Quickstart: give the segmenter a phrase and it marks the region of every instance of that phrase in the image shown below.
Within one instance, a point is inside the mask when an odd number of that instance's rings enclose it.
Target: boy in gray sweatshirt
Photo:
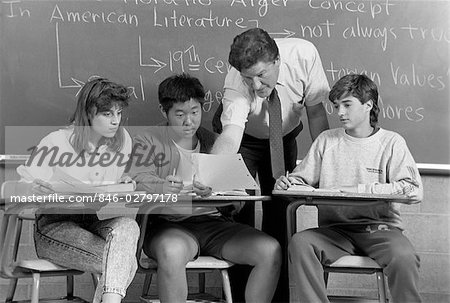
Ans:
[[[287,189],[295,182],[305,183],[315,187],[338,189],[343,192],[350,192],[384,194],[402,194],[411,198],[415,202],[421,202],[423,194],[423,187],[417,167],[404,139],[399,134],[378,127],[378,92],[375,83],[366,76],[353,74],[342,77],[333,87],[328,96],[335,108],[343,127],[322,132],[312,145],[307,155],[288,177],[282,176],[276,181],[275,189]],[[419,258],[409,240],[404,236],[398,203],[385,203],[380,205],[355,207],[349,206],[318,206],[318,227],[300,232],[294,235],[289,245],[289,255],[295,278],[300,302],[328,302],[323,274],[323,265],[330,264],[345,255],[360,254],[369,256],[384,268],[391,294],[394,302],[421,302],[418,290],[419,270]]]

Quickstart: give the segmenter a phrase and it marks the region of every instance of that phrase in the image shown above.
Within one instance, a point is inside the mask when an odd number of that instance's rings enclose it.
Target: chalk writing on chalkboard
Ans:
[[[449,163],[450,145],[448,141],[450,134],[449,52],[450,32],[448,25],[449,2],[437,0],[426,1],[380,0],[117,0],[106,1],[2,0],[0,10],[1,17],[0,110],[1,126],[16,125],[65,125],[74,108],[78,91],[91,76],[102,76],[127,85],[133,92],[128,115],[128,125],[152,125],[162,121],[157,105],[157,86],[165,78],[174,73],[187,72],[199,78],[205,86],[204,125],[209,128],[212,117],[223,96],[222,89],[225,76],[231,67],[228,62],[229,47],[235,35],[255,26],[263,27],[275,38],[302,38],[313,42],[319,51],[325,72],[331,85],[341,77],[351,73],[365,73],[378,84],[380,92],[380,123],[382,127],[397,131],[404,136],[417,161],[425,163]],[[307,150],[310,139],[306,129],[299,138],[300,158]],[[332,128],[339,126],[332,105],[324,100]],[[0,153],[5,153],[4,132],[0,132]]]

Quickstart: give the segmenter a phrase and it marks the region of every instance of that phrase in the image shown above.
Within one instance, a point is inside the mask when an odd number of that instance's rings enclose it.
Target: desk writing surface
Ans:
[[[277,190],[273,190],[272,195],[277,196],[293,201],[304,199],[312,200],[312,205],[314,202],[314,200],[320,200],[337,201],[336,204],[343,200],[361,202],[359,201],[373,202],[380,201],[401,203],[410,204],[415,201],[403,195],[376,194],[362,193],[354,193],[332,192],[328,192],[322,191],[318,192],[310,191]]]
[[[193,197],[192,201],[195,202],[205,202],[209,201],[213,202],[220,201],[268,201],[271,199],[270,196],[258,196],[260,195],[253,196],[249,195],[239,196],[214,195],[216,196],[211,196],[204,198],[197,196]]]
[[[249,195],[241,196],[223,196],[217,195],[215,196],[211,196],[204,198],[197,196],[179,196],[180,199],[186,201],[191,201],[193,205],[198,206],[212,206],[217,207],[231,204],[233,202],[247,202],[268,201],[272,200],[270,196],[258,196],[260,195],[254,196]],[[124,206],[134,208],[138,208],[145,205],[149,205],[150,203],[143,202],[141,203],[128,203]]]
[[[134,208],[138,208],[144,205],[151,205],[164,204],[161,199],[171,198],[169,196],[176,197],[177,200],[195,203],[196,206],[220,206],[227,205],[233,202],[240,201],[266,201],[271,200],[270,196],[251,195],[237,196],[235,195],[231,196],[215,195],[204,198],[197,196],[170,194],[153,194],[142,191],[135,191],[131,192],[120,192],[76,194],[58,193],[47,195],[33,195],[39,198],[41,202],[12,202],[11,197],[2,197],[0,201],[0,207],[4,206],[7,211],[16,212],[28,208],[38,208],[42,207],[51,208],[84,208],[83,203],[79,202],[70,203],[69,197],[78,196],[83,196],[96,200],[94,202],[122,203],[127,207]],[[33,196],[28,194],[24,195],[19,195],[24,197]],[[173,204],[177,202],[169,202]],[[154,199],[151,201],[148,199]]]
[[[380,93],[380,123],[383,128],[395,130],[404,136],[417,163],[450,164],[449,57],[449,33],[448,21],[450,2],[438,0],[308,0],[258,1],[252,0],[131,0],[86,1],[74,0],[23,0],[0,2],[0,127],[24,125],[37,126],[64,126],[74,111],[78,92],[89,77],[98,75],[126,84],[133,92],[128,112],[128,126],[156,125],[163,121],[157,105],[157,85],[172,73],[188,72],[202,80],[206,90],[203,125],[211,129],[211,120],[223,97],[223,82],[230,66],[228,62],[229,48],[235,35],[255,26],[263,28],[274,38],[294,37],[309,40],[317,46],[330,86],[347,73],[365,73],[378,85]],[[24,154],[29,142],[15,139],[21,150],[8,150],[4,129],[0,129],[0,154]],[[306,153],[311,139],[305,128],[298,143],[300,159]],[[336,111],[330,102],[325,102],[331,127],[339,126]]]
[[[79,193],[72,194],[64,193],[56,193],[43,195],[35,194],[19,194],[15,196],[18,198],[8,197],[2,197],[0,200],[0,205],[5,207],[6,212],[11,213],[18,213],[25,209],[42,208],[50,209],[51,208],[72,209],[76,210],[86,208],[84,204],[81,200],[75,200],[76,197],[85,197],[84,202],[89,203],[105,203],[104,207],[109,204],[130,203],[133,199],[133,197],[141,197],[147,194],[143,191],[134,191],[130,192],[88,193]]]

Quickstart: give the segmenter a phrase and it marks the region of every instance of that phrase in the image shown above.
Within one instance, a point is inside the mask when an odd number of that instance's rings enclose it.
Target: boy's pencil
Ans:
[[[175,176],[176,174],[176,167],[174,167],[173,172],[173,174],[171,175]],[[174,185],[174,181],[171,181],[171,185],[173,186]]]

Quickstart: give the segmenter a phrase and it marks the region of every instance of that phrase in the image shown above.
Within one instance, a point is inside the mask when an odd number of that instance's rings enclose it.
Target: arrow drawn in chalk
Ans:
[[[58,82],[60,88],[79,88],[76,94],[77,96],[81,89],[84,84],[85,83],[81,81],[72,77],[71,78],[71,79],[74,84],[75,85],[63,85],[62,83],[61,70],[61,58],[60,53],[59,32],[59,25],[56,21],[55,26],[56,43],[57,61]]]
[[[289,38],[295,35],[296,33],[292,31],[285,29],[283,29],[283,32],[273,33],[268,33],[271,35],[281,35],[286,36],[283,38]]]
[[[152,57],[150,58],[153,62],[153,64],[147,63],[143,63],[142,56],[142,43],[140,34],[138,38],[139,48],[139,60],[140,66],[150,67],[154,67],[158,68],[153,72],[155,73],[157,72],[166,66],[167,64],[163,62],[153,58]]]

